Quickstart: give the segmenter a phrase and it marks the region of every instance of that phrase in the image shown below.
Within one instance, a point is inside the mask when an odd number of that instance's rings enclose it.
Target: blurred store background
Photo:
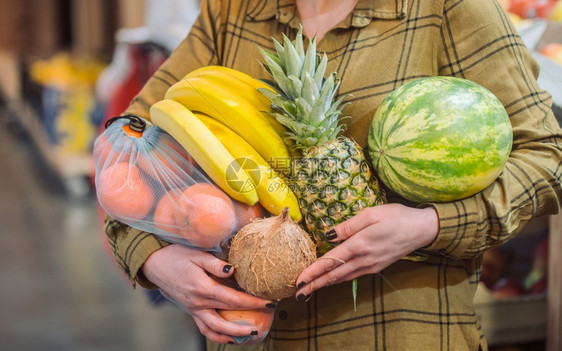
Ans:
[[[187,33],[199,11],[200,0],[0,0],[0,219],[0,348],[4,350],[119,350],[202,350],[202,339],[191,317],[158,295],[139,288],[133,289],[114,264],[108,250],[93,187],[92,145],[106,118],[120,114],[141,86]]]
[[[92,145],[107,118],[119,114],[142,85],[188,32],[198,12],[200,0],[0,0],[0,346],[3,350],[201,350],[201,338],[191,318],[158,295],[139,288],[133,289],[113,264],[105,241],[93,183]],[[558,217],[535,219],[520,237],[485,256],[481,283],[475,302],[485,332],[493,350],[561,350],[562,266],[559,250],[562,244],[562,219]],[[541,68],[540,84],[553,95],[557,117],[562,119],[562,0],[501,0]]]

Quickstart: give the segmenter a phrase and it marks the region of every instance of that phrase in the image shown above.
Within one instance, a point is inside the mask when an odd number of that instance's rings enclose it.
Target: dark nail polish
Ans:
[[[333,240],[337,238],[337,234],[335,230],[336,229],[332,229],[326,233],[325,236],[327,240]]]
[[[298,302],[302,302],[307,301],[310,297],[310,295],[300,294],[296,298]]]
[[[253,336],[258,335],[258,331],[256,330],[254,330],[249,334]]]
[[[276,308],[276,304],[274,303],[268,303],[264,306],[269,309],[274,309]]]
[[[306,283],[307,282],[303,281],[301,282],[297,285],[297,289],[299,289],[306,285]]]
[[[232,266],[230,265],[225,265],[222,270],[225,273],[229,273],[232,268]]]
[[[228,341],[227,344],[229,344],[233,345],[235,343],[232,341]]]

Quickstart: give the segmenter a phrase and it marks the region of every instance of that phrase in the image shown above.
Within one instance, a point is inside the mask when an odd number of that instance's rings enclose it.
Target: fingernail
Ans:
[[[274,303],[268,303],[264,306],[269,309],[274,309],[276,308],[276,304]]]
[[[253,336],[258,335],[258,331],[256,330],[254,330],[249,334]]]
[[[234,344],[234,342],[232,341],[228,341],[227,344]]]
[[[325,236],[327,240],[333,240],[337,238],[337,234],[335,230],[336,229],[332,229],[326,233]]]
[[[232,268],[232,265],[225,265],[222,270],[225,273],[229,273]]]
[[[301,282],[297,285],[297,289],[299,289],[306,285],[306,283],[307,282],[303,281]]]
[[[296,299],[297,299],[298,302],[303,302],[308,300],[310,296],[311,295],[299,294]]]

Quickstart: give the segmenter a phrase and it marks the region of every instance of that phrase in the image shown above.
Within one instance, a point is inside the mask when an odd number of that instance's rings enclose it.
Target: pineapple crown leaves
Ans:
[[[275,52],[267,51],[258,46],[264,61],[262,65],[273,80],[262,80],[276,91],[265,89],[258,90],[271,101],[273,110],[272,115],[281,123],[289,129],[288,138],[294,140],[297,148],[305,148],[326,142],[335,138],[344,128],[339,123],[345,117],[341,117],[342,112],[347,103],[343,104],[344,96],[334,101],[340,82],[335,72],[325,77],[328,60],[326,53],[322,55],[317,54],[315,37],[310,40],[305,52],[301,26],[294,41],[283,35],[283,44],[273,38]]]

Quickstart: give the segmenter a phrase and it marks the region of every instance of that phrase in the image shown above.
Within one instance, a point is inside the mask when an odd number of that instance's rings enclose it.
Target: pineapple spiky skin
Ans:
[[[334,244],[327,241],[324,235],[332,228],[343,221],[354,216],[365,208],[382,204],[386,201],[377,179],[373,175],[365,158],[362,148],[353,140],[344,137],[340,137],[331,141],[303,150],[303,156],[294,160],[291,171],[291,177],[294,185],[306,228],[316,243],[319,254],[323,254],[333,248]]]
[[[335,246],[326,240],[325,234],[336,225],[353,216],[365,208],[381,204],[387,201],[365,158],[362,148],[354,141],[339,135],[343,129],[342,120],[342,112],[347,104],[344,100],[346,96],[336,96],[340,83],[336,73],[325,74],[328,62],[327,54],[317,55],[315,38],[311,39],[305,51],[301,27],[294,41],[283,35],[283,45],[274,39],[275,53],[258,48],[264,60],[263,66],[273,79],[265,81],[275,90],[259,89],[271,102],[273,116],[287,128],[286,137],[292,141],[296,152],[300,151],[302,156],[291,159],[290,177],[307,230],[315,240],[320,256]]]

